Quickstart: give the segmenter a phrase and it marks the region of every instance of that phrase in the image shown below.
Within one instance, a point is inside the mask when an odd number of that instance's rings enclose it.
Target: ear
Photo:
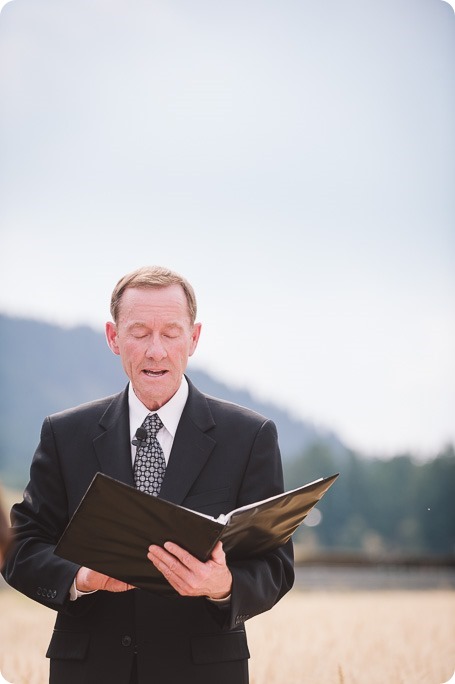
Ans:
[[[112,322],[107,322],[105,328],[106,337],[108,345],[112,352],[117,355],[120,355],[120,351],[117,342],[117,330],[115,324]]]
[[[196,349],[200,335],[201,331],[201,323],[194,323],[191,338],[191,342],[190,347],[189,356],[193,356],[192,355]]]

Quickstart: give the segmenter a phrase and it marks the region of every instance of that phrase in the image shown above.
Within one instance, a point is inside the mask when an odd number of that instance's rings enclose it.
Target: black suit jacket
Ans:
[[[51,658],[51,684],[124,684],[128,682],[133,659],[137,655],[138,683],[177,684],[243,684],[248,681],[247,660],[249,656],[244,627],[245,620],[271,608],[293,585],[292,543],[256,559],[228,563],[234,579],[230,604],[220,607],[205,598],[165,598],[139,589],[117,594],[100,591],[70,603],[68,594],[79,566],[53,555],[53,549],[96,472],[101,472],[134,486],[130,446],[127,390],[119,394],[50,416],[44,421],[40,442],[32,463],[30,480],[21,503],[12,508],[15,540],[3,570],[6,580],[24,594],[58,611],[54,632],[47,655]],[[275,426],[272,422],[249,410],[202,394],[189,382],[189,396],[176,433],[160,496],[173,502],[214,516],[283,491],[282,469]]]

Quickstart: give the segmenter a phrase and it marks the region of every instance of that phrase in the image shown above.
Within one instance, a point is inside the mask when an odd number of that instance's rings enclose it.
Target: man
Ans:
[[[151,545],[147,556],[175,590],[175,598],[159,596],[59,558],[52,551],[95,474],[99,471],[138,488],[158,487],[160,497],[192,509],[215,516],[239,506],[272,496],[283,490],[282,472],[275,425],[253,411],[201,394],[184,375],[188,360],[197,347],[202,325],[196,322],[196,302],[192,286],[178,274],[160,267],[145,267],[123,277],[114,290],[111,302],[112,321],[105,326],[109,348],[120,357],[130,385],[121,393],[46,418],[22,504],[14,505],[12,513],[15,541],[3,569],[6,580],[22,593],[58,611],[54,632],[47,654],[51,660],[50,683],[54,684],[243,684],[248,682],[248,650],[244,626],[245,620],[270,608],[293,586],[292,544],[253,559],[229,562],[220,542],[204,564],[170,541],[162,548]],[[155,436],[147,427],[148,452],[135,437],[139,427],[150,426],[154,413],[161,419]],[[158,477],[157,460],[165,459]]]

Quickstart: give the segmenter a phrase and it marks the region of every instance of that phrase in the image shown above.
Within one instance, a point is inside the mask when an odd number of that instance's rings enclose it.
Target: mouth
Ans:
[[[156,378],[161,377],[162,377],[169,371],[165,370],[155,370],[145,369],[141,372],[143,373],[148,377]]]

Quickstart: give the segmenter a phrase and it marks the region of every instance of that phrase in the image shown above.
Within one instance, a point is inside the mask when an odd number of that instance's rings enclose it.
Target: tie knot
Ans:
[[[159,430],[163,427],[163,423],[157,414],[148,414],[143,423],[143,427],[147,430],[148,434],[150,432],[153,438],[155,437]]]

